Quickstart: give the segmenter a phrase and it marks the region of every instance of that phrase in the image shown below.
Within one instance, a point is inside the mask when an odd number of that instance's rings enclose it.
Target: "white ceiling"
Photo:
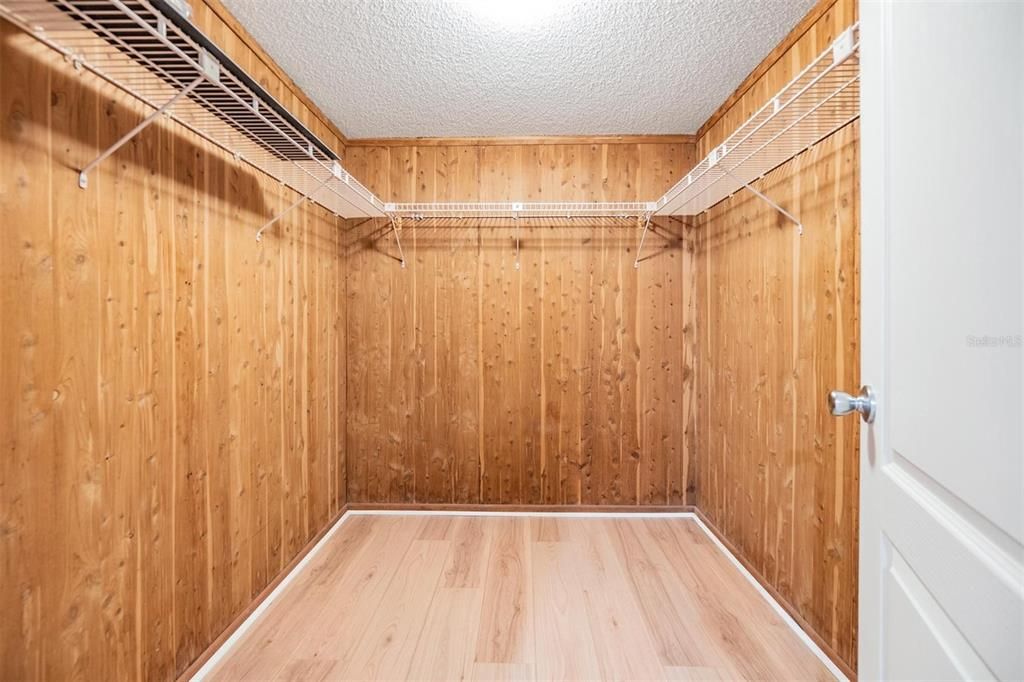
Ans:
[[[225,4],[280,65],[348,137],[501,136],[693,133],[809,9],[813,0],[226,0]]]

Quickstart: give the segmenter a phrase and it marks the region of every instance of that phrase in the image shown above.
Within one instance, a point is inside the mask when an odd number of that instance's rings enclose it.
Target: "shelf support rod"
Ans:
[[[515,249],[514,270],[519,272],[520,268],[520,217],[518,211],[513,211],[513,219],[515,222],[515,232],[514,236],[515,242]]]
[[[768,204],[777,211],[794,223],[797,227],[799,235],[803,236],[803,227],[800,220],[764,194],[749,184],[740,180],[728,170],[723,168],[723,172],[743,187]]]
[[[324,180],[316,187],[307,193],[302,194],[299,198],[260,227],[256,234],[256,241],[261,243],[263,232],[308,199],[311,199],[315,194],[329,183],[335,176],[331,175]]]
[[[399,232],[402,220],[401,216],[396,216],[389,213],[389,217],[392,229],[400,255],[400,265],[403,270],[406,266],[406,262],[404,256],[404,251],[401,244],[399,236]]]
[[[647,233],[648,233],[652,217],[652,213],[648,212],[643,217],[644,220],[643,229],[637,250],[634,265],[635,269],[639,267],[639,263],[641,259],[641,253]],[[642,216],[638,216],[638,227],[641,217]]]
[[[177,93],[97,157],[79,172],[79,188],[85,189],[88,185],[88,173],[99,164],[119,149],[177,103],[182,98],[189,94],[204,80],[205,76],[200,75],[186,87]]]

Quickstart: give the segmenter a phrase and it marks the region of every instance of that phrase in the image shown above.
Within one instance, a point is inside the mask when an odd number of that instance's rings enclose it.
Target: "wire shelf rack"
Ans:
[[[0,14],[59,52],[78,67],[84,68],[153,108],[155,114],[141,124],[139,129],[161,113],[343,218],[384,216],[383,203],[342,168],[336,154],[297,120],[188,21],[186,4],[168,0],[0,0]],[[87,171],[129,139],[130,134],[83,169],[79,184],[87,186]]]
[[[597,217],[618,218],[637,218],[648,214],[654,210],[654,202],[456,202],[442,203],[385,203],[385,210],[388,214],[414,220],[426,218],[568,218]]]
[[[701,213],[759,178],[847,124],[859,116],[859,25],[854,24],[837,37],[835,41],[768,102],[703,159],[656,203],[655,215],[695,215]]]
[[[402,221],[432,218],[635,218],[643,226],[642,245],[653,215],[697,215],[746,186],[802,228],[798,219],[749,184],[859,116],[859,26],[854,24],[665,194],[651,202],[492,202],[384,203],[343,168],[338,155],[322,142],[191,23],[187,0],[0,0],[0,16],[18,25],[80,67],[88,70],[154,109],[150,115],[81,170],[79,184],[86,188],[90,170],[163,114],[299,193],[300,198],[258,229],[257,240],[269,226],[309,198],[342,218],[389,218],[397,240]]]

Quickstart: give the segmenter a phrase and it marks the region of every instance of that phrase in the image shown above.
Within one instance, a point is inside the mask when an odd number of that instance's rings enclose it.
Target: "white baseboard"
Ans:
[[[760,582],[698,517],[694,516],[694,520],[701,529],[738,570],[769,604],[779,616],[796,634],[800,639],[816,656],[836,679],[842,682],[848,682],[848,678],[839,669],[834,663],[793,618],[763,586]]]
[[[352,512],[345,512],[331,527],[306,555],[283,578],[274,589],[263,601],[230,636],[190,679],[197,682],[204,680],[216,667],[230,651],[255,624],[261,616],[288,586],[301,572],[331,538]]]
[[[693,512],[606,512],[540,511],[459,510],[373,510],[350,510],[345,514],[360,515],[396,515],[471,516],[526,517],[558,517],[581,518],[697,518]]]

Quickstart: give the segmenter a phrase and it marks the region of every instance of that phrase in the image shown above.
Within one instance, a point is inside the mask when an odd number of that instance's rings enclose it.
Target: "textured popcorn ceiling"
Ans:
[[[348,137],[509,136],[693,133],[742,80],[811,8],[812,0],[223,0],[236,17]],[[524,10],[513,26],[499,18],[504,7]],[[525,17],[544,13],[544,18],[531,24]]]

